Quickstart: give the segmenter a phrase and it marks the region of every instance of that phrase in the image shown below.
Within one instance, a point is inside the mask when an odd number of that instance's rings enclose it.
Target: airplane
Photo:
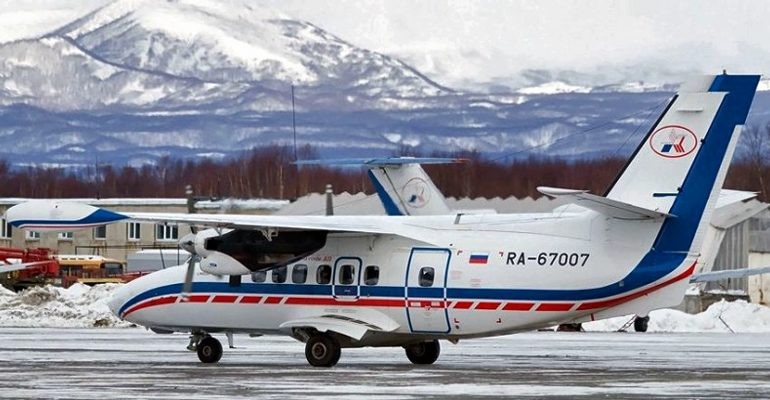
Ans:
[[[210,335],[224,332],[231,347],[233,334],[285,334],[305,343],[305,356],[311,366],[330,367],[338,363],[342,348],[401,346],[412,364],[433,364],[440,355],[439,339],[455,343],[467,339],[510,334],[571,322],[582,322],[630,314],[647,315],[651,310],[679,305],[697,264],[704,233],[756,90],[760,76],[720,74],[698,78],[683,85],[654,124],[604,197],[575,189],[540,187],[541,193],[566,199],[574,204],[551,213],[529,214],[412,215],[396,216],[271,216],[116,212],[83,204],[64,201],[32,201],[9,208],[5,218],[16,228],[39,230],[74,230],[129,220],[167,224],[182,223],[209,228],[183,237],[179,245],[194,254],[188,264],[151,273],[121,287],[108,302],[110,308],[119,318],[159,331],[191,333],[189,346],[203,363],[218,363],[223,353],[221,342]]]

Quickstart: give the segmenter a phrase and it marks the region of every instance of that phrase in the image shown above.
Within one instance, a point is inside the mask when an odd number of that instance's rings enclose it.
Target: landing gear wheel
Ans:
[[[206,336],[197,344],[196,348],[197,354],[201,362],[206,363],[216,363],[221,359],[223,352],[221,343],[216,339],[210,336]]]
[[[330,335],[324,334],[319,334],[309,338],[306,344],[305,354],[309,364],[315,367],[331,367],[337,364],[341,355],[341,347],[338,341]]]
[[[440,346],[438,340],[433,340],[409,345],[405,347],[407,357],[413,364],[422,365],[426,365],[433,364],[438,359],[440,352]]]
[[[637,316],[636,317],[634,321],[634,330],[637,332],[646,332],[648,329],[648,324],[650,317],[648,316],[643,317]]]

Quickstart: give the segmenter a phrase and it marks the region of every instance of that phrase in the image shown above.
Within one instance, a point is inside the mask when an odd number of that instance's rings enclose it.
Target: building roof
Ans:
[[[199,201],[195,204],[197,209],[208,209],[231,210],[235,209],[244,210],[277,210],[289,204],[289,200],[265,199],[239,199],[227,198],[229,199]],[[85,203],[95,206],[102,207],[129,206],[178,206],[183,207],[187,205],[187,198],[105,198],[101,199],[91,198],[73,198],[64,200]],[[51,200],[49,199],[13,198],[0,198],[0,206],[11,206],[31,200]]]

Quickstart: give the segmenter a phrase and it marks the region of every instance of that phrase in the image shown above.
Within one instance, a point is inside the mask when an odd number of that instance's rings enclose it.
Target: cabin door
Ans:
[[[446,297],[446,288],[447,276],[451,254],[451,250],[436,248],[413,248],[410,255],[406,271],[405,293],[407,318],[411,332],[426,333],[448,333],[450,329]]]

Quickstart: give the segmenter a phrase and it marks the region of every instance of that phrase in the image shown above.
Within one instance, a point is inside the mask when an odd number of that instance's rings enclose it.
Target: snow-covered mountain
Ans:
[[[349,108],[390,107],[409,104],[422,98],[439,96],[450,92],[400,61],[384,55],[356,47],[307,22],[292,19],[275,11],[259,7],[247,1],[181,0],[177,1],[117,0],[40,38],[12,42],[0,46],[0,104],[22,103],[60,110],[92,109],[117,106],[174,108],[183,106],[192,107],[220,102],[219,106],[270,110],[287,108],[286,94],[293,83],[311,94],[310,104]]]
[[[152,162],[162,156],[193,157],[228,156],[259,145],[291,143],[291,85],[295,85],[299,143],[315,145],[324,156],[389,155],[402,146],[418,146],[423,152],[477,150],[489,155],[588,157],[628,153],[674,88],[638,82],[593,87],[573,84],[569,73],[537,70],[527,71],[527,81],[535,84],[512,92],[504,87],[492,94],[457,91],[440,85],[397,58],[353,45],[315,25],[264,6],[262,2],[242,0],[116,0],[45,31],[38,27],[31,31],[46,33],[0,44],[0,157],[16,164],[83,165],[94,163],[96,151],[101,162],[138,164]],[[756,118],[768,119],[761,111]]]

